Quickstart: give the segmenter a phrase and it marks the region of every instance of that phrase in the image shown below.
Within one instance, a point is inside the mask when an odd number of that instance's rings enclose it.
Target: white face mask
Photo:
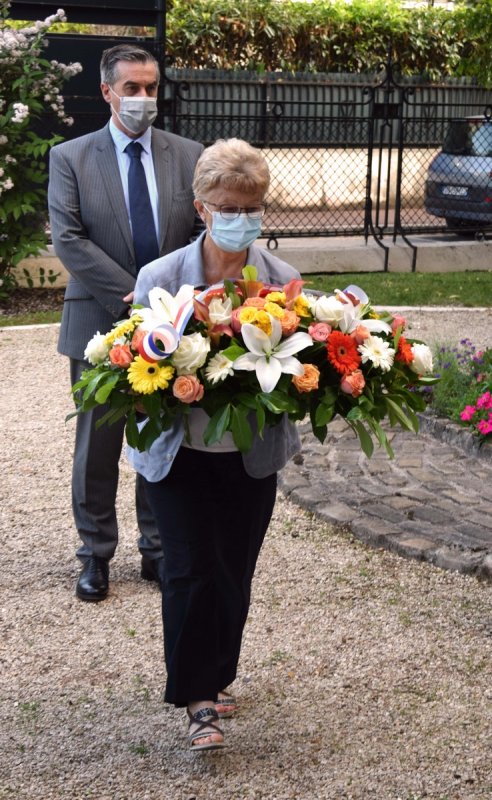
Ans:
[[[131,97],[117,95],[111,87],[109,87],[110,91],[120,100],[120,109],[119,113],[111,106],[118,119],[124,128],[134,134],[138,134],[142,133],[150,127],[156,118],[157,114],[157,102],[156,98],[139,96]]]

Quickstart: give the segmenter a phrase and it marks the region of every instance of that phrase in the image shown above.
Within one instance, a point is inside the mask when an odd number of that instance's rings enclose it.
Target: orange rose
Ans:
[[[300,319],[294,311],[286,310],[280,319],[282,331],[283,336],[288,336],[294,333],[297,329],[300,323]]]
[[[201,400],[204,393],[204,387],[194,375],[181,375],[175,381],[173,387],[173,395],[181,402],[189,404]]]
[[[133,335],[131,342],[131,347],[133,350],[138,352],[143,340],[146,336],[146,332],[140,329],[136,329]]]
[[[111,363],[119,367],[126,368],[131,364],[133,360],[133,356],[131,352],[130,347],[127,345],[115,344],[109,352],[109,358]]]
[[[356,341],[358,345],[362,344],[370,335],[370,331],[362,324],[358,325],[351,335]]]
[[[302,393],[306,393],[314,390],[318,388],[320,372],[316,366],[308,363],[309,364],[303,364],[304,372],[302,376],[298,376],[294,375],[292,380],[297,390]]]
[[[343,392],[351,395],[355,398],[361,395],[365,385],[365,380],[362,372],[359,368],[344,376],[341,382],[340,387]]]
[[[243,305],[249,307],[253,307],[259,309],[264,308],[266,302],[265,298],[259,297],[252,297],[250,298],[246,298]]]

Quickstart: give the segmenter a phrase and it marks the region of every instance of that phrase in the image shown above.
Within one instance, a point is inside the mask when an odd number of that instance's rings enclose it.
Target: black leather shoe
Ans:
[[[109,564],[107,560],[96,556],[91,556],[85,561],[76,586],[76,595],[80,600],[97,602],[106,599],[109,588]]]
[[[152,559],[142,556],[141,567],[141,577],[146,580],[156,582],[158,583],[160,588],[162,588],[162,572],[161,572],[164,559],[162,558]]]

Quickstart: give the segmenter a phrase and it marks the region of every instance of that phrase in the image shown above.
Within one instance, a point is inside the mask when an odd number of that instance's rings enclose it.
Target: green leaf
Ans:
[[[204,432],[204,443],[208,446],[220,441],[225,433],[229,428],[231,416],[231,404],[227,403],[224,407],[219,409],[211,418]]]
[[[258,272],[256,267],[251,265],[247,265],[242,269],[242,274],[245,281],[257,281]]]
[[[231,430],[233,437],[235,443],[240,452],[247,452],[251,447],[253,439],[253,434],[248,419],[248,409],[244,409],[240,407],[232,407],[231,424]]]
[[[275,414],[288,413],[295,413],[298,407],[298,404],[294,398],[274,390],[269,393],[260,393],[258,396],[259,401],[269,410]]]
[[[102,404],[106,403],[109,397],[110,396],[119,380],[120,377],[118,373],[114,373],[104,384],[98,388],[95,394],[95,398],[98,403]]]
[[[126,438],[129,446],[136,449],[139,449],[138,445],[139,443],[139,432],[136,419],[136,416],[134,412],[128,414],[125,430]]]
[[[373,441],[370,435],[367,431],[362,421],[356,420],[351,424],[357,434],[363,451],[369,459],[372,455],[374,450],[374,446]]]
[[[389,397],[387,395],[384,399],[389,412],[390,420],[391,424],[393,425],[399,422],[401,426],[408,430],[415,432],[418,432],[418,421],[412,411],[413,419],[409,418],[404,412],[400,406]],[[417,422],[417,427],[415,430],[415,419]]]
[[[222,351],[222,354],[232,362],[236,360],[240,356],[246,353],[246,349],[237,344],[233,344],[227,348]]]

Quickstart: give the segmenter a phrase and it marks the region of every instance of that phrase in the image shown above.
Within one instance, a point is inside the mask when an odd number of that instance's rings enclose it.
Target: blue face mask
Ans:
[[[240,252],[246,249],[257,239],[261,232],[261,218],[257,219],[250,219],[247,214],[243,213],[234,219],[230,220],[224,219],[219,212],[212,212],[212,227],[209,233],[215,244],[221,249],[227,252]]]

